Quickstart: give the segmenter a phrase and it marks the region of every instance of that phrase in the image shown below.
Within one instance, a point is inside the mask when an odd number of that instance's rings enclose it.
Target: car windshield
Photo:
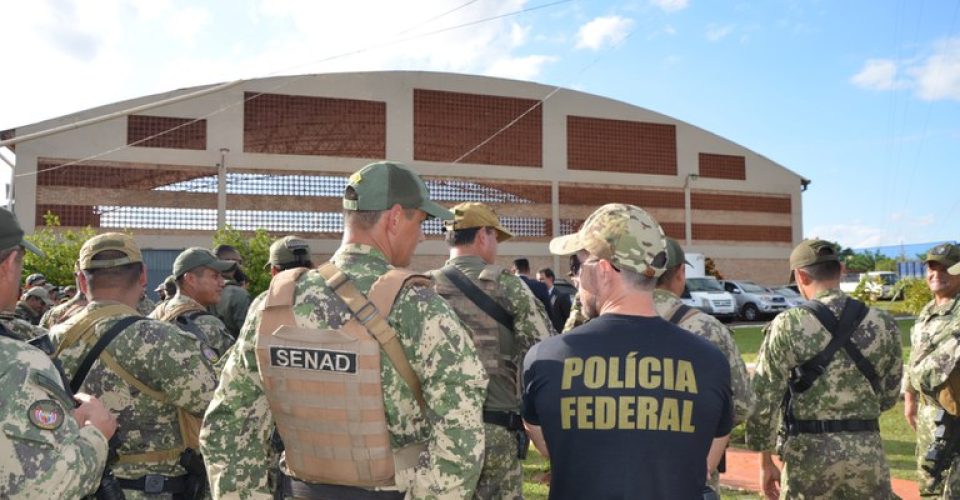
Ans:
[[[767,290],[754,283],[750,282],[739,282],[739,284],[744,291],[750,293],[767,293]]]
[[[699,291],[725,291],[718,281],[708,278],[687,278],[687,285],[690,291],[694,292]]]
[[[799,297],[800,294],[789,288],[784,287],[780,288],[776,288],[772,290],[775,292],[786,297]]]

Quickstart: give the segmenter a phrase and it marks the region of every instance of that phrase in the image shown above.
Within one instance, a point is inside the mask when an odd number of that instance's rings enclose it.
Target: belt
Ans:
[[[286,475],[282,475],[282,488],[284,496],[317,500],[403,500],[406,493],[399,491],[377,491],[364,489],[360,487],[309,483],[292,478]]]
[[[512,431],[523,429],[522,418],[518,413],[508,412],[483,410],[483,422],[504,427],[509,430]]]
[[[141,477],[137,479],[129,479],[117,478],[117,482],[121,488],[126,489],[142,491],[148,494],[173,493],[173,494],[186,492],[187,475],[172,477],[150,474]]]
[[[879,431],[879,424],[877,419],[863,420],[850,419],[846,420],[795,420],[787,424],[787,435],[794,436],[801,434],[815,434],[845,432],[866,432]]]

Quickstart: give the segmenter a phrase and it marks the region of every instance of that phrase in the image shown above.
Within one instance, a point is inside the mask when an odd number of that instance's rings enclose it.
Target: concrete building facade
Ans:
[[[707,131],[653,111],[595,95],[533,83],[466,75],[422,72],[369,72],[278,77],[244,81],[186,100],[148,107],[217,86],[191,88],[120,102],[0,133],[5,139],[138,107],[143,111],[16,144],[15,202],[18,216],[29,234],[48,211],[58,214],[64,227],[91,226],[99,231],[130,229],[145,249],[166,250],[210,245],[212,232],[223,222],[243,231],[262,227],[275,234],[297,234],[308,239],[321,260],[338,246],[341,234],[340,196],[348,175],[371,161],[386,159],[407,163],[424,176],[435,199],[449,206],[465,200],[490,203],[518,237],[501,245],[501,261],[507,267],[515,256],[527,256],[535,267],[552,266],[560,276],[567,271],[566,261],[548,255],[548,239],[575,231],[596,206],[611,202],[633,203],[646,209],[689,251],[706,254],[724,276],[779,284],[785,279],[790,248],[802,238],[801,192],[807,180],[761,155]],[[427,223],[428,240],[422,244],[412,267],[422,270],[438,266],[448,254],[437,223]]]

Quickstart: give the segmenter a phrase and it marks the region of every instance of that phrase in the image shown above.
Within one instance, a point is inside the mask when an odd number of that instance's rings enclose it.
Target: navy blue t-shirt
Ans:
[[[713,439],[727,435],[733,426],[732,398],[729,366],[724,355],[712,344],[658,317],[647,317],[605,314],[568,333],[547,339],[531,348],[525,357],[523,377],[523,418],[530,423],[541,426],[549,451],[551,462],[551,499],[701,499],[706,477],[706,458]]]

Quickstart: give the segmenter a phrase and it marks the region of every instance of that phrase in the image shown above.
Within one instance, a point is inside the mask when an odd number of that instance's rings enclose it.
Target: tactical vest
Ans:
[[[380,277],[369,290],[369,300],[330,262],[316,270],[325,278],[328,289],[334,291],[352,312],[347,322],[339,329],[315,329],[298,327],[293,311],[296,281],[308,269],[296,268],[277,274],[271,282],[257,332],[256,353],[262,384],[279,433],[284,442],[285,473],[296,479],[312,483],[369,487],[395,485],[395,471],[414,467],[426,445],[418,443],[396,450],[392,449],[385,414],[381,378],[381,348],[415,395],[422,412],[425,408],[419,383],[393,330],[384,318],[390,311],[397,295],[407,281],[429,287],[429,280],[408,271],[395,269]]]
[[[213,342],[207,336],[201,328],[195,324],[195,320],[198,316],[205,315],[212,315],[204,308],[194,301],[190,300],[171,308],[164,308],[161,313],[156,319],[173,324],[179,328],[193,334],[200,341],[216,353],[216,359],[207,358],[215,364],[223,353],[213,348]]]
[[[153,450],[137,454],[120,454],[116,464],[149,463],[160,463],[178,459],[185,449],[199,450],[199,434],[202,418],[194,416],[184,409],[176,407],[181,443],[177,447],[164,450]],[[65,350],[79,342],[85,342],[90,348],[96,343],[95,326],[107,317],[140,315],[137,311],[124,304],[112,304],[92,311],[86,308],[74,318],[74,323],[64,334],[52,357],[57,358]],[[145,384],[121,366],[111,354],[105,351],[100,354],[99,360],[111,371],[137,390],[163,404],[171,404],[166,394]]]
[[[516,349],[513,332],[509,331],[492,317],[481,309],[473,302],[456,286],[438,271],[429,273],[434,280],[434,287],[438,294],[449,302],[462,322],[467,325],[479,357],[491,380],[497,378],[507,381],[515,387],[519,396],[518,369],[515,361]],[[496,265],[486,265],[476,280],[470,279],[479,288],[496,302],[510,311],[512,309],[498,281],[505,269]]]

